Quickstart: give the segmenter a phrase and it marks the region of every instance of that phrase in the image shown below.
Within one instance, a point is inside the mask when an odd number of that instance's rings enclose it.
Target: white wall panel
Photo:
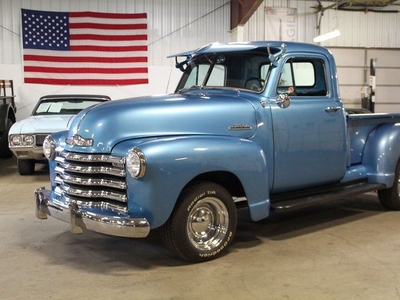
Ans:
[[[136,13],[146,12],[148,17],[149,66],[173,65],[173,61],[165,56],[175,53],[197,48],[205,44],[217,41],[230,42],[230,2],[225,0],[96,0],[0,0],[0,13],[1,17],[0,24],[0,39],[1,43],[0,50],[0,64],[21,64],[20,25],[20,8],[43,10],[60,11],[85,11],[85,10],[103,12]]]
[[[19,120],[27,116],[38,97],[52,93],[106,93],[114,99],[173,91],[180,75],[179,71],[173,67],[174,63],[173,59],[166,59],[167,55],[196,48],[215,41],[228,42],[237,38],[230,31],[230,0],[0,0],[0,78],[13,79],[16,87]],[[22,75],[20,28],[20,8],[59,11],[89,11],[135,13],[146,12],[148,16],[149,50],[149,84],[119,87],[90,87],[31,85],[24,84]],[[338,63],[340,90],[345,103],[355,106],[360,105],[360,90],[365,81],[370,57],[377,57],[378,88],[376,94],[378,103],[376,111],[389,111],[395,107],[400,107],[400,99],[394,95],[400,95],[399,72],[400,66],[400,14],[351,12],[327,10],[322,18],[321,27],[322,33],[338,27],[343,34],[339,37],[321,44],[332,49]],[[242,40],[266,40],[266,23],[265,6],[297,8],[297,41],[312,43],[312,39],[317,33],[317,17],[315,9],[318,1],[306,0],[266,0],[240,30]],[[393,50],[372,49],[385,47]],[[329,1],[321,3],[325,6],[330,5]],[[392,9],[400,9],[398,5]]]
[[[375,93],[376,99],[375,108],[375,112],[400,112],[400,79],[400,51],[392,49],[366,49],[344,48],[329,48],[336,60],[339,80],[339,84],[341,96],[344,103],[345,107],[361,107],[361,89],[365,84],[369,86],[370,63],[370,59],[376,59],[376,88]]]
[[[297,8],[297,41],[304,42],[311,42],[316,33],[316,16],[312,7],[318,2],[316,1],[306,1],[298,0],[300,1],[290,0],[264,0],[264,2],[244,26],[243,31],[243,40],[260,40],[271,39],[266,34],[265,25],[266,27],[266,20],[265,7],[280,7]]]
[[[341,36],[321,43],[323,46],[348,47],[390,48],[400,48],[400,13],[365,12],[361,12],[337,10],[332,9],[325,11],[321,24],[321,33],[325,33],[337,28],[342,32]],[[400,6],[388,6],[385,10],[392,10],[396,11],[400,9]],[[325,6],[330,3],[325,2],[321,2]]]
[[[113,99],[173,92],[181,74],[174,66],[174,60],[166,57],[168,55],[193,49],[215,41],[230,42],[230,1],[226,0],[89,0],[0,0],[0,79],[13,79],[17,97],[16,99],[18,107],[17,118],[22,119],[28,116],[39,97],[48,94],[59,93],[94,93],[107,94]],[[41,10],[60,11],[85,11],[131,13],[139,13],[146,12],[148,17],[149,69],[149,84],[143,85],[121,86],[65,86],[25,84],[23,82],[20,28],[20,8]]]

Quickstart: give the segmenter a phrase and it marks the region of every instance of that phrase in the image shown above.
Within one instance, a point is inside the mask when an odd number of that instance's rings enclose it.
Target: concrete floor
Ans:
[[[53,219],[39,220],[34,216],[33,189],[42,186],[49,187],[47,170],[38,165],[35,176],[20,176],[17,171],[15,159],[0,160],[0,201],[1,205],[0,222],[0,299],[228,299],[375,299],[400,299],[400,212],[385,211],[374,193],[287,214],[273,214],[269,219],[255,223],[250,220],[245,209],[239,211],[239,225],[235,239],[229,250],[228,254],[216,260],[201,264],[189,264],[176,259],[166,250],[155,232],[146,239],[124,239],[92,233],[76,236],[69,233],[67,224]]]

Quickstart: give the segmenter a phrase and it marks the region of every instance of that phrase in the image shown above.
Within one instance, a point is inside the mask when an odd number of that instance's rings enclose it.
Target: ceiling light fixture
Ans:
[[[317,43],[320,42],[324,41],[340,36],[340,34],[341,34],[339,29],[336,29],[332,31],[321,35],[316,36],[313,40],[313,41]]]

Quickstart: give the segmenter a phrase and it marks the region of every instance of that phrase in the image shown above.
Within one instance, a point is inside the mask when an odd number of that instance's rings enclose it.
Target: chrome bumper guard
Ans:
[[[51,191],[42,187],[35,190],[35,213],[37,218],[42,219],[47,219],[48,216],[70,223],[70,231],[74,234],[81,234],[86,230],[93,231],[109,235],[134,238],[144,238],[150,233],[150,226],[148,222],[145,218],[132,218],[121,216],[113,216],[97,214],[80,209],[75,201],[72,201],[67,205],[54,201],[51,197]]]

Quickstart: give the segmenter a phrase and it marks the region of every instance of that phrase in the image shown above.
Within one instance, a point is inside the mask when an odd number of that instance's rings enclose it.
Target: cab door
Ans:
[[[344,111],[340,99],[332,93],[332,87],[327,78],[327,67],[328,63],[323,56],[298,57],[294,56],[287,58],[284,62],[276,89],[277,96],[283,101],[272,102],[271,107],[274,141],[274,176],[272,193],[277,193],[300,189],[338,182],[344,176],[346,167],[346,131]]]

